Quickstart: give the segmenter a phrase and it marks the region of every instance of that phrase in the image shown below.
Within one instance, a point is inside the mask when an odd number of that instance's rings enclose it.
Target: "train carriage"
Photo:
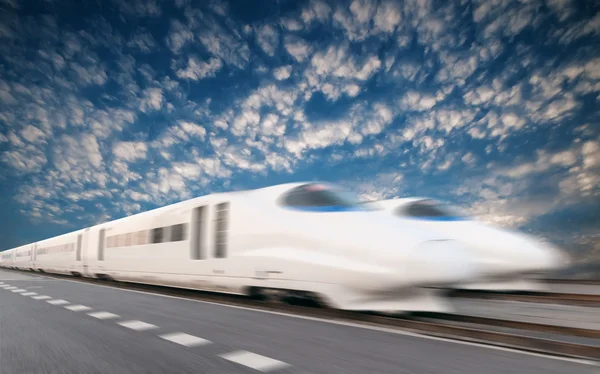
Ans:
[[[298,296],[316,298],[336,309],[396,311],[404,310],[448,311],[448,305],[428,286],[459,283],[470,280],[475,272],[471,258],[459,242],[448,239],[448,235],[407,222],[400,226],[392,216],[367,207],[351,194],[337,186],[324,183],[292,183],[253,190],[212,194],[104,223],[28,245],[35,249],[30,260],[33,268],[40,271],[231,293],[260,295],[273,297]]]

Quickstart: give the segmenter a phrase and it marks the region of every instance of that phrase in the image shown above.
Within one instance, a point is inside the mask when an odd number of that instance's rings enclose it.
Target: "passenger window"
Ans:
[[[186,225],[184,224],[178,224],[171,226],[171,241],[180,241],[185,240],[185,231]]]
[[[161,226],[160,228],[156,228],[152,230],[152,243],[161,243],[163,238],[163,229]]]
[[[138,244],[142,245],[147,244],[147,234],[145,230],[144,230],[137,232],[138,240]]]
[[[229,203],[221,203],[216,205],[216,214],[215,237],[215,258],[226,258],[227,256],[226,249],[227,251],[227,237],[228,223]]]

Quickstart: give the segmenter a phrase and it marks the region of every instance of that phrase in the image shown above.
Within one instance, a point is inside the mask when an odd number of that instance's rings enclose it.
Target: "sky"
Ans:
[[[106,1],[0,0],[0,250],[213,192],[256,188],[287,182],[320,180],[343,185],[368,200],[403,196],[427,196],[458,204],[480,220],[542,235],[586,256],[600,256],[600,3],[592,0],[381,1],[159,1]]]

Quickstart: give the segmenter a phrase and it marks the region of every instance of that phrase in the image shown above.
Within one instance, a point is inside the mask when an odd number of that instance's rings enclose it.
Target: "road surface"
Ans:
[[[599,367],[586,363],[450,341],[387,330],[292,316],[163,296],[15,272],[0,270],[0,372],[4,374],[39,373],[170,373],[259,373],[320,374],[433,373],[446,374],[545,373],[598,373]]]

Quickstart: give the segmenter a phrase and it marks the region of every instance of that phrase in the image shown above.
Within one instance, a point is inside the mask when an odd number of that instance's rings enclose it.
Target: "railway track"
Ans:
[[[472,290],[455,290],[448,294],[449,297],[484,299],[530,302],[537,303],[545,303],[566,305],[585,306],[600,307],[600,294],[587,294],[565,293],[543,292],[521,292],[517,293],[507,292],[495,292]]]
[[[97,284],[117,288],[149,292],[165,295],[236,306],[250,307],[255,309],[286,313],[308,317],[313,317],[341,321],[348,321],[360,324],[398,329],[425,335],[509,348],[551,355],[591,360],[600,362],[600,345],[587,345],[526,335],[528,331],[550,332],[564,335],[600,339],[600,331],[548,325],[480,317],[463,316],[452,314],[432,314],[418,313],[396,316],[336,310],[312,305],[292,303],[269,303],[237,295],[231,295],[169,287],[85,278],[74,278],[70,276],[44,273],[45,277],[74,280],[85,283]],[[520,329],[524,333],[510,333],[495,331],[481,327],[486,325]],[[21,273],[32,273],[16,270],[9,270]],[[461,322],[468,326],[453,323]]]
[[[543,279],[542,281],[546,283],[561,284],[565,284],[586,285],[600,285],[600,279]]]

